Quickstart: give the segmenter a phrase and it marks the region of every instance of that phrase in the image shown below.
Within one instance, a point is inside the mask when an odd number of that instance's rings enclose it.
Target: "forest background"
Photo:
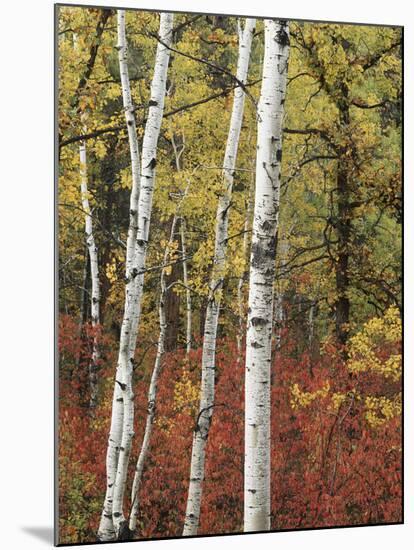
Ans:
[[[401,277],[401,29],[291,22],[289,68],[283,132],[283,155],[274,288],[272,394],[272,529],[401,522],[401,357],[400,353]],[[132,376],[130,395],[135,394],[135,433],[143,434],[147,393],[155,358],[159,372],[157,404],[148,409],[154,430],[139,492],[137,537],[179,536],[185,508],[192,426],[196,435],[204,415],[198,400],[210,401],[200,390],[200,353],[211,323],[209,311],[221,296],[221,314],[217,337],[207,345],[216,347],[216,401],[207,406],[214,418],[207,445],[205,470],[190,475],[205,475],[199,533],[240,532],[242,524],[243,358],[254,188],[257,91],[261,76],[263,26],[258,22],[253,40],[244,116],[231,198],[219,208],[218,221],[228,215],[228,231],[215,238],[216,202],[223,194],[222,158],[231,110],[237,52],[236,18],[184,15],[176,16],[157,159],[143,156],[141,171],[157,172],[137,345],[131,356]],[[141,281],[141,272],[125,271],[127,221],[136,214],[128,195],[133,181],[122,102],[118,56],[120,45],[112,11],[64,7],[59,8],[59,332],[60,373],[59,432],[60,542],[93,541],[104,470],[103,453],[111,403],[116,342],[123,344],[123,289]],[[144,136],[142,123],[159,103],[148,96],[158,21],[157,13],[126,11],[127,58],[138,137]],[[214,240],[224,236],[228,248],[225,264],[213,276]],[[120,357],[114,390],[125,399],[127,384]],[[128,456],[130,439],[122,436],[121,452]],[[143,238],[138,210],[138,244]]]
[[[39,328],[36,323],[32,323],[33,329],[31,333],[27,335],[30,343],[33,337],[33,345],[30,346],[32,358],[38,356],[40,348],[41,349],[45,350],[46,341],[43,334],[39,333]],[[35,273],[33,273],[32,277],[36,285],[39,290],[39,294],[31,296],[31,300],[35,303],[45,294],[43,291],[44,285],[46,278],[42,276],[43,278],[39,278],[42,270],[38,269],[40,270]],[[375,532],[382,532],[381,538],[384,540],[378,542],[380,548],[384,542],[388,537],[387,533],[393,533],[404,532],[404,527],[389,528],[391,529],[379,530],[374,528],[369,530],[375,538]],[[44,224],[45,216],[43,216],[43,221],[39,220],[39,223],[32,223],[33,233],[37,234],[43,230],[44,231],[43,235],[42,240],[45,241],[49,238],[50,241],[50,235],[47,237],[46,233],[44,229]],[[318,540],[323,547],[325,540],[332,540],[332,537],[335,537],[335,532],[329,532],[325,533],[316,533],[315,536]],[[45,467],[45,461],[41,462],[43,463],[39,463],[38,469],[40,477],[35,479],[31,475],[31,479],[33,483],[40,483],[40,480],[45,479],[45,476],[41,473]],[[348,531],[342,532],[341,536],[347,538],[347,540],[351,540],[353,536],[353,532],[359,536],[365,537],[365,533],[359,530],[355,531]],[[43,380],[44,376],[44,373],[38,370],[37,373],[36,371],[26,373],[30,379],[36,376],[38,381]],[[47,53],[47,48],[45,44],[45,36],[40,36],[38,42],[39,46],[38,50],[44,46],[44,53],[46,54],[43,58],[47,57]],[[37,64],[37,70],[44,71],[45,76],[47,77],[47,71],[44,62]],[[305,534],[298,533],[293,535],[293,537],[297,537],[296,536],[302,540],[308,540],[310,536]],[[368,12],[365,13],[363,7],[361,10],[361,19],[369,20],[370,17]],[[26,403],[30,403],[33,396],[32,394],[26,394],[26,390],[23,390],[24,392]],[[28,440],[31,441],[34,436],[35,438],[35,430],[29,430],[28,434]],[[25,420],[31,426],[34,421],[35,416],[27,417],[26,415]],[[43,508],[41,507],[37,510],[35,510],[33,515],[37,517],[38,515],[44,513],[40,511],[46,509],[44,505]],[[292,539],[292,536],[288,534],[284,535],[280,535],[281,540],[287,540]],[[44,100],[47,96],[47,92],[42,98],[38,97],[37,104],[42,105]],[[37,248],[37,255],[43,254],[42,249],[45,249],[44,245]],[[38,491],[40,500],[45,499],[45,493],[41,491]],[[38,12],[47,15],[45,9],[39,5]],[[42,429],[40,432],[37,432],[36,437],[43,441]],[[14,280],[18,282],[20,275],[24,272],[15,273]],[[46,415],[41,425],[46,426],[49,421],[50,424],[50,418],[48,421]],[[34,190],[33,188],[27,188],[28,197],[30,197]],[[42,205],[47,205],[47,199],[45,196],[46,200],[42,202],[39,205],[38,209],[43,208]],[[32,539],[34,546],[38,545],[43,544],[38,540]],[[38,151],[38,143],[33,144],[33,151]],[[398,7],[395,16],[394,21],[398,24]],[[316,5],[316,9],[315,13],[318,14],[318,9],[320,9],[321,16],[323,12],[323,8],[319,8]],[[27,28],[25,32],[28,37],[30,34],[30,28],[27,24]],[[36,252],[33,250],[28,250],[29,258]],[[26,166],[21,166],[21,172],[22,174],[26,172]],[[43,406],[40,402],[38,409],[40,415]],[[22,502],[22,510],[23,518],[24,514],[24,508],[27,506]],[[45,327],[49,324],[46,318],[44,323],[41,324]],[[39,160],[41,166],[44,163],[39,154]],[[32,64],[30,68],[30,72],[34,70],[34,65]],[[43,134],[43,129],[38,125],[39,131]],[[35,153],[30,152],[27,158],[32,158],[32,154]],[[42,317],[47,316],[47,312],[43,311]],[[32,319],[32,313],[28,311],[29,318]],[[371,20],[374,20],[374,15],[371,11]],[[44,255],[42,256],[47,264],[47,257]],[[7,243],[7,249],[9,250],[11,243]],[[27,480],[27,486],[31,485],[28,478]],[[382,20],[387,20],[385,14],[382,18]],[[38,188],[37,192],[41,194],[42,190]],[[26,354],[26,350],[22,350],[24,357]],[[209,544],[214,544],[214,541],[209,540]],[[240,544],[243,544],[243,540],[239,538]],[[29,212],[27,212],[26,216],[30,219]],[[37,112],[33,115],[36,116],[41,114]],[[47,356],[47,353],[42,352],[43,356]],[[10,248],[10,257],[12,257],[12,251]],[[38,345],[34,344],[36,339],[38,341]],[[23,212],[25,209],[24,204],[22,204]],[[20,57],[19,48],[18,48],[17,53]],[[37,91],[33,90],[33,93],[37,95]],[[380,16],[380,10],[377,16],[381,19]],[[5,215],[4,220],[6,220],[9,218]],[[45,439],[45,447],[47,447],[46,438]],[[23,457],[24,453],[18,453]],[[18,535],[16,532],[16,540],[18,539]],[[267,540],[273,540],[273,537],[271,537]],[[12,439],[15,437],[11,435],[10,438]],[[26,56],[30,53],[26,51]],[[3,274],[7,277],[7,272]],[[50,66],[49,68],[49,77],[50,75]],[[35,456],[34,458],[35,462],[37,460]],[[24,180],[28,181],[29,177]],[[337,543],[340,544],[339,538]],[[6,214],[10,214],[9,210]],[[30,215],[34,214],[30,211]],[[9,302],[5,301],[5,305]],[[36,386],[32,383],[32,387]],[[174,545],[174,541],[170,544]],[[234,10],[229,9],[230,12]],[[249,536],[248,538],[250,541],[251,539]],[[34,52],[35,48],[31,51]],[[337,19],[340,17],[334,17]],[[13,318],[12,314],[10,318]],[[26,8],[29,10],[29,7]],[[200,541],[197,542],[200,544]],[[247,10],[243,10],[244,12]],[[38,311],[40,311],[38,307]],[[38,456],[42,456],[41,454]],[[26,476],[26,472],[24,475]],[[50,290],[50,284],[49,287]],[[17,446],[17,440],[16,443]],[[46,491],[47,494],[47,488]]]

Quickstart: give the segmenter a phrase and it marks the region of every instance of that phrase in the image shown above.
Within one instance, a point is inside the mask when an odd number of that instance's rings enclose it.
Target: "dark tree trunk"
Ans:
[[[85,356],[85,352],[87,337],[85,327],[86,324],[90,318],[90,297],[88,288],[90,284],[90,264],[88,250],[85,245],[84,254],[84,265],[82,281],[82,286],[80,294],[80,308],[79,327],[80,347],[77,362],[77,372],[79,373],[83,364],[84,364],[87,359]]]
[[[84,254],[84,266],[83,273],[82,286],[80,294],[80,326],[84,325],[87,321],[90,314],[90,304],[88,287],[90,276],[90,267],[88,251],[85,245]]]
[[[166,321],[167,325],[165,343],[165,351],[174,351],[177,347],[177,343],[179,330],[180,310],[180,295],[175,291],[175,287],[171,286],[167,292],[165,304],[166,312]],[[166,279],[166,285],[167,287],[176,281],[181,279],[181,269],[182,271],[181,264],[177,263],[172,266],[171,274]]]
[[[100,177],[104,185],[100,186],[102,195],[100,203],[104,204],[102,210],[98,212],[102,227],[111,232],[116,225],[113,219],[114,206],[116,194],[114,191],[114,183],[116,178],[117,166],[115,160],[118,137],[114,136],[110,140],[112,154],[101,163],[101,170]],[[100,275],[101,282],[100,311],[100,321],[103,326],[106,310],[106,304],[112,283],[108,279],[105,268],[110,261],[114,243],[110,236],[104,233],[100,247],[101,255],[100,262],[101,266]],[[115,209],[119,206],[115,204]]]
[[[350,303],[348,295],[349,285],[349,250],[351,221],[349,216],[350,212],[348,205],[348,185],[346,172],[342,171],[340,166],[338,173],[338,212],[337,227],[338,241],[338,257],[335,268],[336,274],[337,299],[335,303],[336,334],[338,341],[342,344],[346,344],[348,333],[348,328],[350,312]]]
[[[166,328],[164,348],[166,352],[173,351],[177,348],[177,344],[180,324],[180,296],[176,291],[174,283],[177,281],[182,279],[182,264],[177,262],[171,266],[171,273],[165,277],[165,282],[167,290],[165,300],[165,308]],[[167,233],[170,234],[173,221],[172,217],[168,225]],[[169,261],[174,261],[174,257],[170,255]]]
[[[347,341],[348,336],[350,312],[350,303],[348,295],[350,282],[349,277],[349,269],[351,226],[350,189],[347,163],[345,159],[347,148],[344,148],[339,160],[337,180],[337,191],[338,195],[337,204],[337,212],[336,227],[338,238],[337,259],[335,267],[337,298],[335,305],[335,314],[336,336],[340,344],[345,345]],[[340,121],[342,128],[349,126],[349,117],[348,92],[346,86],[342,86],[342,92],[343,96],[338,103],[340,114]]]

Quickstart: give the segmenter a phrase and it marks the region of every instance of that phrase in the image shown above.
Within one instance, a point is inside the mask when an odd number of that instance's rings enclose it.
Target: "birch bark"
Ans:
[[[99,350],[99,346],[97,330],[100,320],[100,291],[99,278],[98,249],[94,238],[91,212],[88,193],[87,155],[86,150],[86,143],[82,141],[79,147],[81,191],[82,210],[83,209],[85,220],[85,233],[90,263],[91,283],[91,320],[94,331],[92,349],[92,355],[89,364],[89,376],[90,396],[89,405],[92,412],[97,404],[97,398]]]
[[[153,424],[156,410],[156,404],[157,384],[163,356],[165,351],[165,341],[167,324],[166,320],[165,301],[167,289],[165,278],[165,269],[162,268],[160,280],[159,322],[159,334],[156,357],[152,374],[148,393],[147,416],[144,436],[135,471],[132,489],[131,499],[132,505],[129,521],[129,528],[131,532],[135,532],[137,521],[137,516],[139,509],[139,492],[141,485],[144,466],[148,453]],[[176,217],[173,217],[170,239],[164,253],[163,264],[167,263],[174,234],[176,225]]]
[[[249,300],[246,352],[245,391],[245,457],[244,480],[244,532],[270,530],[270,377],[273,304],[273,285],[275,270],[276,235],[278,220],[280,183],[279,179],[282,148],[282,124],[286,86],[289,45],[288,24],[281,21],[265,20],[265,47],[262,86],[258,112],[258,136],[256,166],[256,185],[251,254]]]
[[[223,172],[224,188],[219,200],[216,218],[215,239],[215,246],[212,275],[209,286],[209,292],[204,331],[202,359],[202,372],[200,406],[193,437],[190,477],[183,536],[197,535],[199,523],[202,489],[202,483],[204,479],[205,449],[212,417],[214,401],[215,355],[217,327],[219,316],[221,294],[225,269],[228,229],[228,220],[232,191],[236,159],[243,116],[245,95],[243,88],[237,87],[235,91],[229,131],[223,165]],[[255,19],[246,19],[244,30],[239,24],[239,50],[236,76],[241,83],[246,83],[247,79],[251,47],[255,26]]]
[[[117,10],[117,19],[118,42],[116,47],[118,54],[123,101],[123,105],[128,134],[131,163],[132,177],[132,187],[130,199],[129,226],[126,261],[127,265],[127,275],[131,272],[134,262],[135,244],[137,228],[138,212],[138,205],[140,182],[140,173],[139,148],[136,127],[136,122],[130,84],[128,66],[128,46],[126,37],[125,22],[125,10]]]
[[[113,495],[123,430],[124,410],[124,397],[121,382],[123,364],[127,352],[130,360],[130,348],[129,337],[133,320],[136,316],[136,312],[132,310],[133,297],[137,294],[137,283],[134,269],[135,247],[137,228],[140,173],[139,152],[135,121],[128,69],[128,51],[125,28],[125,10],[117,10],[117,22],[118,40],[117,47],[120,70],[123,102],[128,133],[132,174],[132,185],[130,197],[129,223],[126,253],[126,277],[124,315],[121,331],[120,348],[114,387],[111,423],[106,459],[107,479],[107,486],[102,515],[98,532],[98,539],[102,541],[116,540],[116,535],[113,517]]]
[[[137,135],[135,114],[130,84],[128,66],[128,46],[125,27],[125,10],[118,10],[117,14],[118,42],[117,46],[123,99],[123,104],[128,133],[132,175],[132,188],[130,200],[129,225],[129,237],[127,241],[127,278],[131,280],[131,284],[134,288],[134,295],[137,291],[138,279],[135,275],[134,267],[135,261],[136,238],[138,225],[138,206],[140,187],[140,171],[139,148]],[[130,334],[136,334],[140,312],[138,308],[131,312],[131,323]],[[130,338],[130,344],[129,348],[130,360],[134,359],[136,342],[134,338]]]
[[[81,201],[85,219],[85,230],[86,244],[88,251],[91,279],[91,320],[94,331],[92,349],[92,354],[88,368],[88,373],[90,392],[89,406],[90,412],[93,412],[97,404],[97,393],[98,379],[97,375],[99,358],[99,346],[97,328],[100,322],[100,291],[99,276],[98,249],[94,238],[91,211],[89,202],[88,181],[87,162],[86,141],[81,141],[79,147]],[[81,121],[84,126],[84,133],[86,133],[86,120],[87,116],[85,112],[80,112]],[[77,34],[73,32],[73,45],[76,53],[78,47]],[[98,25],[98,30],[102,22],[102,33],[107,17],[106,15]],[[78,101],[80,91],[82,87],[80,81],[75,98],[76,97]],[[97,29],[97,36],[99,36]]]
[[[125,324],[121,327],[121,339],[119,357],[119,377],[117,381],[122,393],[123,401],[123,418],[122,435],[113,492],[112,515],[116,535],[118,539],[129,536],[128,525],[123,512],[123,505],[130,452],[134,433],[133,429],[134,409],[132,383],[133,362],[131,357],[135,350],[138,326],[139,322],[144,279],[144,274],[152,205],[158,140],[163,114],[170,49],[172,39],[173,15],[168,13],[161,13],[159,34],[160,38],[157,48],[154,71],[151,87],[148,116],[143,139],[137,225],[133,265],[130,274],[133,290],[130,301],[127,305]]]

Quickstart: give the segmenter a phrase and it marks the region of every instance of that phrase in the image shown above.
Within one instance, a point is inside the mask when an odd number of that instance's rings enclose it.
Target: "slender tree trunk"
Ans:
[[[94,331],[92,347],[92,355],[89,364],[89,383],[90,393],[89,404],[90,410],[92,413],[97,404],[98,386],[99,348],[98,336],[97,332],[100,321],[100,313],[99,315],[100,301],[99,268],[98,261],[98,249],[94,238],[91,212],[88,194],[88,185],[87,164],[86,143],[82,141],[79,147],[80,169],[82,208],[84,212],[85,222],[85,233],[90,263],[91,283],[91,317],[92,327]]]
[[[107,230],[112,227],[116,205],[116,201],[117,192],[113,184],[118,174],[118,168],[113,158],[117,155],[117,148],[119,140],[119,136],[115,134],[107,138],[107,146],[111,151],[111,155],[103,159],[99,163],[99,177],[101,184],[102,202],[100,223],[101,227]],[[113,247],[113,240],[110,238],[105,238],[100,247],[100,263],[101,267],[100,286],[101,291],[100,308],[100,315],[101,325],[104,325],[107,306],[108,295],[112,287],[112,285],[105,268],[109,263],[112,257]],[[109,231],[108,237],[111,235]]]
[[[350,151],[346,148],[342,149],[338,165],[337,184],[337,219],[335,225],[338,236],[337,259],[335,266],[336,274],[336,281],[337,299],[335,303],[336,336],[340,344],[345,345],[348,338],[350,310],[350,302],[348,294],[350,285],[349,268],[350,249],[352,214],[352,209],[350,205],[350,191],[348,159],[347,155]],[[349,127],[350,119],[348,89],[344,83],[341,87],[341,95],[337,101],[337,105],[339,113],[339,121],[342,129]],[[344,351],[344,356],[346,359],[346,351]]]
[[[166,350],[167,331],[168,319],[167,321],[166,299],[171,286],[174,282],[168,285],[165,269],[162,269],[160,279],[159,321],[159,333],[156,358],[148,392],[147,418],[143,441],[137,463],[133,483],[131,498],[132,506],[129,521],[129,529],[132,534],[136,530],[137,517],[139,509],[139,491],[141,486],[144,467],[150,444],[151,434],[156,412],[156,407],[157,385],[162,363],[162,359]],[[182,204],[187,194],[189,187],[189,183],[186,189],[182,196],[172,221],[169,239],[164,252],[163,259],[163,266],[168,263],[173,243],[174,243],[177,224],[179,220],[179,212]]]
[[[119,59],[123,100],[130,148],[132,175],[132,187],[130,197],[129,224],[127,240],[126,261],[126,278],[124,316],[121,329],[120,346],[113,397],[111,425],[106,459],[107,479],[107,487],[101,520],[98,532],[98,539],[102,541],[108,541],[117,539],[113,518],[113,494],[118,465],[123,430],[124,410],[124,400],[123,385],[121,381],[123,364],[130,359],[130,345],[129,338],[132,324],[137,312],[132,310],[133,298],[137,292],[137,284],[135,268],[135,248],[137,229],[140,174],[139,152],[136,131],[136,126],[130,87],[127,60],[127,44],[125,30],[125,10],[118,10],[118,42],[117,46]]]
[[[170,273],[166,277],[166,285],[168,289],[165,298],[165,306],[166,324],[165,351],[170,352],[176,350],[179,332],[180,304],[180,294],[175,291],[174,286],[177,281],[181,280],[181,267],[179,263],[174,263],[171,267]],[[172,222],[177,228],[177,223],[174,223],[174,216]]]
[[[167,74],[170,52],[169,46],[172,39],[173,15],[168,13],[162,13],[160,17],[160,42],[158,43],[153,77],[151,87],[148,116],[143,140],[137,226],[133,266],[128,277],[132,282],[133,289],[125,313],[125,321],[121,329],[121,339],[119,357],[119,376],[117,373],[117,383],[121,389],[123,401],[123,416],[122,435],[113,492],[112,516],[117,539],[129,538],[128,524],[123,511],[124,498],[130,452],[134,433],[133,429],[134,409],[132,383],[133,364],[132,357],[135,350],[141,307],[146,256],[148,242],[155,174],[158,139],[162,120],[166,88]]]
[[[94,34],[90,44],[88,59],[84,67],[84,71],[80,79],[76,90],[72,97],[71,104],[73,110],[78,110],[80,99],[88,83],[94,69],[98,51],[102,41],[102,36],[107,22],[111,15],[111,9],[102,9],[97,13],[99,13]],[[76,42],[77,38],[76,34],[74,32],[74,42]]]
[[[187,253],[185,237],[186,229],[186,223],[184,218],[181,218],[180,229],[181,250],[182,256],[184,259],[182,263],[183,269],[183,282],[185,286],[186,298],[186,352],[187,356],[190,353],[192,345],[192,306],[191,291],[189,287],[188,274],[188,266],[186,258],[187,257]]]
[[[273,306],[273,286],[275,271],[275,254],[279,207],[280,181],[280,169],[282,150],[282,126],[287,76],[289,46],[288,23],[281,21],[265,20],[265,48],[262,86],[258,112],[258,139],[257,148],[255,205],[252,237],[248,319],[246,349],[245,410],[245,456],[244,479],[244,532],[270,530],[270,394],[271,348]]]
[[[99,348],[97,329],[100,323],[100,289],[98,255],[98,249],[94,238],[91,211],[89,202],[88,181],[87,162],[86,141],[81,141],[79,145],[80,177],[80,185],[82,208],[84,213],[86,246],[87,246],[90,266],[91,288],[91,321],[93,330],[92,353],[89,363],[88,369],[89,389],[89,410],[92,415],[97,404],[98,386]],[[105,13],[98,22],[96,33],[97,42],[95,56],[92,55],[92,46],[91,49],[90,68],[79,82],[78,88],[74,97],[77,102],[79,101],[79,96],[89,77],[92,71],[100,38],[109,15]],[[75,32],[73,35],[73,45],[76,53],[77,49],[77,36]],[[83,125],[85,124],[86,118],[86,113],[80,111],[80,118]],[[86,126],[84,126],[84,134],[86,132]]]
[[[223,165],[224,190],[220,197],[216,216],[215,247],[212,276],[210,281],[203,342],[201,391],[199,412],[193,436],[193,440],[189,487],[183,535],[188,536],[197,534],[199,524],[202,488],[204,477],[205,449],[213,412],[214,398],[215,358],[216,338],[223,281],[225,271],[229,212],[230,207],[236,159],[243,116],[245,93],[239,86],[235,91],[229,131]],[[239,54],[237,70],[237,78],[245,84],[247,78],[251,47],[255,26],[255,19],[246,19],[244,31],[239,24]]]
[[[165,302],[168,289],[166,281],[166,274],[164,268],[161,272],[160,283],[159,318],[159,334],[156,357],[149,388],[148,395],[147,415],[145,431],[143,440],[137,463],[134,477],[131,497],[132,507],[129,522],[129,528],[132,533],[136,530],[137,516],[139,509],[139,492],[141,485],[143,472],[146,459],[149,449],[152,430],[156,409],[156,404],[157,384],[162,362],[162,359],[165,352],[166,335],[167,331],[166,306]],[[174,216],[172,223],[170,237],[169,241],[165,249],[163,259],[163,264],[167,263],[169,256],[178,217]]]
[[[314,335],[314,314],[315,302],[312,301],[309,311],[309,321],[308,319],[309,329],[308,342],[310,351],[312,348],[313,341]]]
[[[349,253],[351,230],[351,213],[349,207],[349,191],[346,171],[339,164],[337,184],[338,192],[338,219],[337,223],[338,245],[337,261],[335,265],[336,275],[337,299],[335,303],[336,336],[340,344],[345,345],[348,339],[350,308],[350,302],[348,294],[350,284],[349,275]]]
[[[88,283],[90,276],[90,262],[88,248],[85,242],[84,260],[84,264],[81,289],[80,294],[80,312],[78,330],[78,334],[80,343],[80,347],[77,362],[77,370],[79,371],[84,358],[84,343],[86,339],[85,328],[89,312],[89,298]]]
[[[79,335],[81,333],[83,326],[87,321],[88,315],[88,298],[89,294],[88,289],[88,282],[90,274],[90,264],[88,248],[85,242],[84,263],[82,281],[82,286],[80,290],[80,305],[79,328]]]
[[[192,306],[191,291],[188,282],[188,264],[186,259],[187,255],[186,242],[185,240],[186,226],[185,218],[183,216],[180,221],[180,230],[181,252],[183,260],[182,262],[183,276],[183,283],[185,287],[186,297],[186,354],[188,355],[191,349],[192,341]],[[181,157],[185,148],[185,136],[183,133],[183,142],[180,149],[177,145],[173,134],[171,140],[174,152],[177,173],[181,171]]]

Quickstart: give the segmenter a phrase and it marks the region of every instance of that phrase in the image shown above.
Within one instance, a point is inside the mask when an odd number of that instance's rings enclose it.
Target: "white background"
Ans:
[[[2,139],[0,173],[0,302],[1,326],[0,363],[1,367],[0,428],[0,546],[5,549],[48,548],[52,543],[53,503],[53,168],[53,2],[49,0],[8,0],[1,9],[0,52],[0,129]],[[169,549],[212,548],[248,549],[253,545],[265,548],[336,550],[353,548],[398,549],[412,548],[414,539],[413,372],[413,250],[413,168],[414,146],[413,137],[414,19],[410,1],[356,0],[331,1],[313,0],[292,0],[285,2],[234,0],[134,0],[115,1],[96,0],[101,5],[216,12],[296,18],[396,24],[405,24],[405,140],[406,162],[405,185],[405,410],[406,429],[405,525],[274,534],[137,543],[146,548]]]

